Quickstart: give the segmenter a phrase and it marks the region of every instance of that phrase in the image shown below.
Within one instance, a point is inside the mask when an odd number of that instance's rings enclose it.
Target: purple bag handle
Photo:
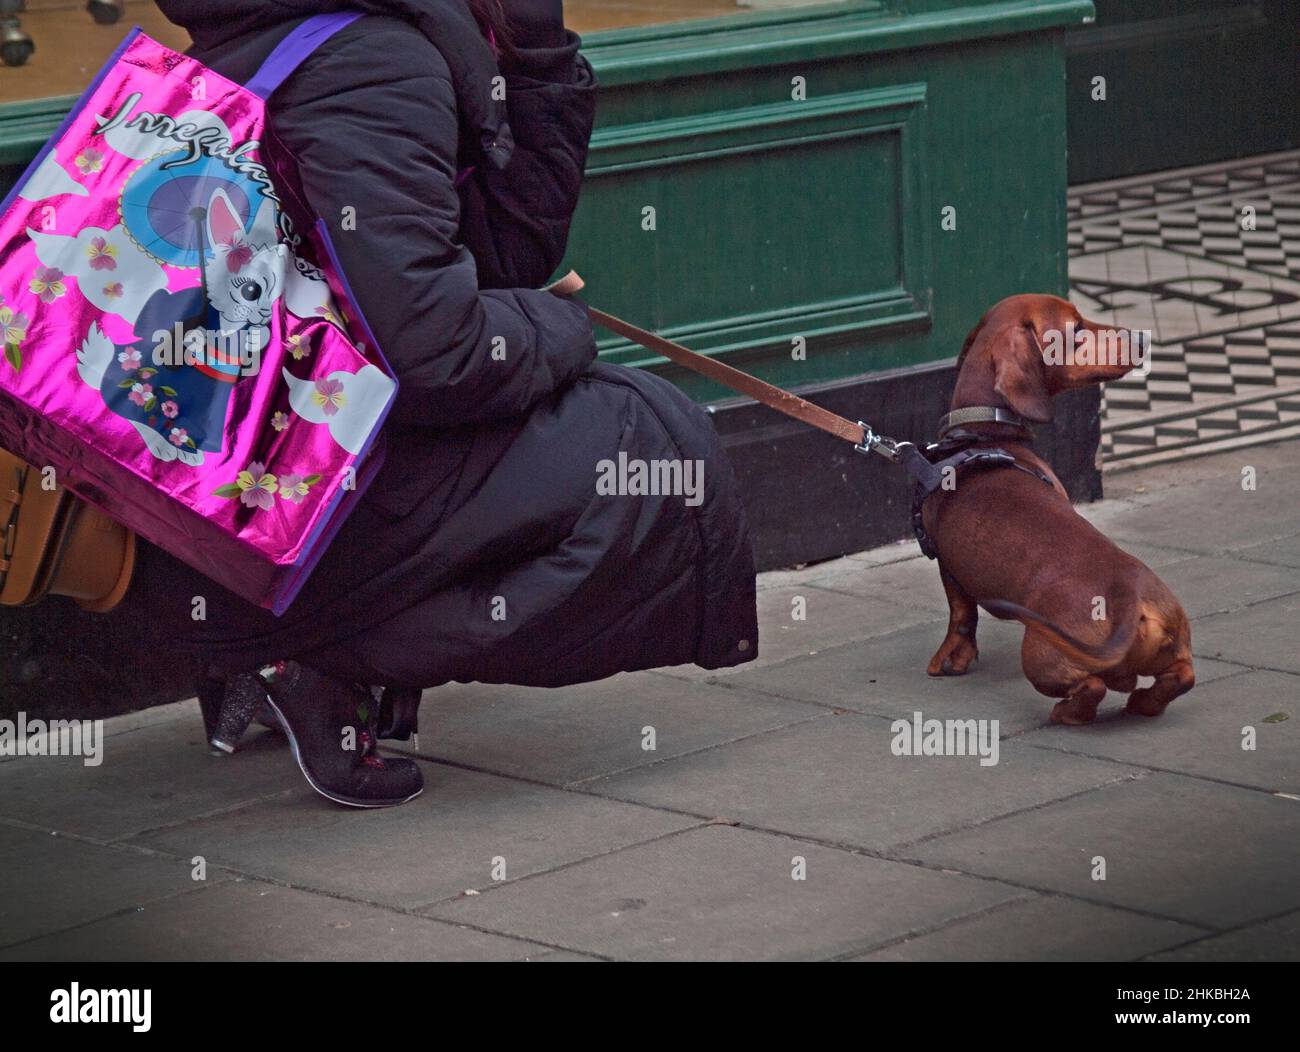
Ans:
[[[362,16],[362,12],[337,12],[311,16],[289,33],[275,48],[244,87],[266,101],[295,69],[323,43],[336,33]],[[457,190],[477,167],[472,165],[459,170],[452,184]],[[488,28],[489,44],[495,56],[498,49],[494,33]]]
[[[336,33],[362,16],[362,12],[346,11],[318,15],[308,18],[288,34],[274,49],[251,79],[245,85],[246,89],[264,99],[268,99],[290,74],[323,43]]]

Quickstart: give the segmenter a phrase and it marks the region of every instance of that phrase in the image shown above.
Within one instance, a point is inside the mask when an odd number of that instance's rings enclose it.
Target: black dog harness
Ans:
[[[1026,473],[1051,486],[1053,480],[1039,469],[1020,462],[1014,455],[999,447],[986,447],[978,444],[988,440],[988,436],[961,429],[960,424],[978,422],[993,422],[1009,424],[1028,432],[1028,427],[1020,416],[1003,409],[991,407],[970,407],[950,412],[941,419],[936,442],[922,447],[876,435],[863,423],[864,442],[856,447],[860,452],[876,452],[903,467],[913,482],[911,517],[913,530],[922,552],[927,558],[936,559],[937,551],[923,524],[923,507],[927,498],[941,488],[953,489],[964,471],[994,467],[1011,467]],[[943,485],[947,479],[953,480],[948,486]]]

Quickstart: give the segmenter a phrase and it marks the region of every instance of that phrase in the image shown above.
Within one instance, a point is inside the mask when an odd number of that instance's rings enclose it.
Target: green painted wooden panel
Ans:
[[[929,280],[923,224],[904,219],[924,215],[924,85],[906,85],[623,127],[597,137],[589,163],[583,223],[600,230],[626,230],[628,237],[580,240],[584,265],[594,273],[689,270],[682,280],[653,282],[639,289],[638,307],[654,316],[659,327],[704,353],[738,352],[789,344],[792,324],[804,338],[857,336],[884,325],[914,324],[928,317]],[[640,348],[614,337],[603,344],[609,359],[635,365],[650,361]],[[654,208],[655,229],[644,230],[646,208]]]
[[[7,188],[55,131],[76,100],[76,96],[62,96],[52,98],[0,104],[0,176]]]
[[[701,23],[668,27],[649,42],[628,31],[588,38],[588,52],[604,85],[584,190],[565,264],[585,275],[589,301],[783,385],[817,383],[951,357],[983,310],[1002,296],[1028,289],[1062,293],[1066,287],[1064,27],[1092,15],[1088,3],[930,3],[903,16],[888,8],[823,11],[817,18],[746,30]],[[660,371],[702,400],[726,397],[728,392],[609,334],[599,340],[603,357]],[[957,229],[940,229],[943,207],[956,208]],[[808,86],[805,100],[790,97],[796,76]],[[655,230],[642,228],[645,208],[655,209]],[[791,355],[795,338],[805,340],[806,359]]]

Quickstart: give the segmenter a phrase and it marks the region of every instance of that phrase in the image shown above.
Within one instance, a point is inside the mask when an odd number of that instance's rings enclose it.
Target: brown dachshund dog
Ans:
[[[948,633],[927,667],[930,675],[962,675],[977,656],[976,629],[979,605],[997,617],[1023,622],[1022,666],[1027,679],[1043,695],[1062,699],[1053,707],[1052,720],[1067,724],[1090,723],[1108,689],[1129,692],[1127,710],[1154,717],[1194,685],[1189,622],[1176,597],[1146,565],[1124,552],[1077,513],[1049,466],[1031,451],[1027,429],[1015,423],[988,421],[963,424],[961,429],[979,435],[977,446],[1001,447],[1026,466],[1042,472],[1052,485],[1029,473],[1003,467],[964,471],[950,490],[938,490],[924,503],[922,523],[933,541],[950,610]],[[1045,352],[1045,347],[1061,348],[1068,332],[1101,348],[1110,334],[1121,333],[1130,348],[1139,346],[1139,335],[1085,321],[1071,302],[1049,295],[1018,295],[996,304],[968,336],[961,352],[951,408],[982,407],[1008,409],[1030,421],[1049,422],[1052,397],[1061,391],[1119,378],[1135,365],[1127,348],[1117,364],[1073,364],[1075,357]],[[1154,676],[1155,684],[1136,690],[1138,676]]]

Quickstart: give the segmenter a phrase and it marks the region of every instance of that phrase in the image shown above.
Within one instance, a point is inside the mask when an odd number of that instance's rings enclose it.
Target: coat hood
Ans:
[[[240,0],[157,0],[158,6],[169,20],[187,30],[199,50],[214,48],[240,36],[310,15],[348,10],[399,18],[413,24],[441,53],[451,72],[460,118],[464,125],[475,132],[480,155],[496,169],[507,166],[514,146],[504,101],[493,98],[492,80],[499,73],[493,52],[464,0]]]

